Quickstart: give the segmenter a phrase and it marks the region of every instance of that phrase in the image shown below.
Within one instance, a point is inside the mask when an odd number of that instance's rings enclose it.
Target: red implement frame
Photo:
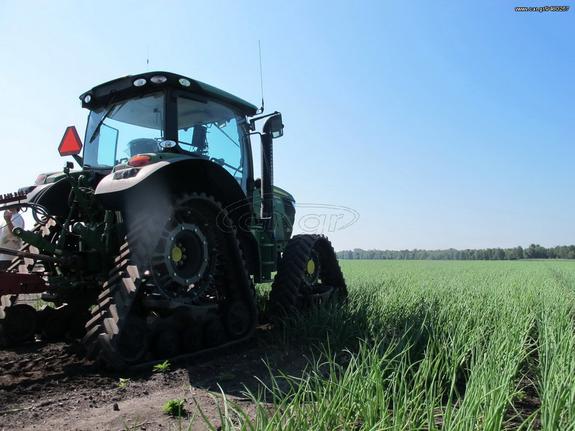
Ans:
[[[0,296],[7,295],[41,293],[47,290],[47,286],[43,278],[35,274],[0,272]]]

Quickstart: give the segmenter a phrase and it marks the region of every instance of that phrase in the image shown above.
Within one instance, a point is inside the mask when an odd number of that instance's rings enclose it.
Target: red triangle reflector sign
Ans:
[[[59,145],[58,149],[60,156],[65,156],[76,155],[80,153],[82,148],[82,143],[76,129],[74,125],[67,127],[63,137]]]

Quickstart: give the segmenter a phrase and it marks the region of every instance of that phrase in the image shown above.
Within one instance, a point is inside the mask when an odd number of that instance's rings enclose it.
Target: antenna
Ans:
[[[147,45],[147,50],[146,61],[147,71],[149,71],[149,45]]]
[[[264,99],[263,78],[262,58],[261,47],[261,42],[262,41],[258,40],[259,61],[260,76],[260,80],[261,102],[261,107],[258,113],[259,114],[261,114],[264,110]]]

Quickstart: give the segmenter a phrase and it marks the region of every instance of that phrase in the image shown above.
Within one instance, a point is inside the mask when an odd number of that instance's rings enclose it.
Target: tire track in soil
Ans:
[[[269,371],[264,363],[263,358],[276,370],[295,375],[301,374],[307,362],[302,351],[286,352],[257,338],[242,348],[223,356],[179,368],[165,374],[154,374],[150,372],[103,374],[92,364],[83,360],[81,345],[60,343],[43,345],[38,343],[0,352],[0,431],[17,429],[50,430],[59,429],[98,430],[119,430],[134,426],[134,429],[158,430],[179,429],[178,422],[162,414],[162,406],[168,399],[186,398],[186,410],[197,416],[192,429],[205,429],[205,425],[199,416],[196,403],[214,423],[218,424],[218,409],[214,398],[221,397],[220,386],[228,398],[240,404],[250,412],[254,408],[243,394],[245,386],[255,391],[261,386],[257,379],[269,383]],[[130,379],[125,388],[118,388],[119,377]],[[185,430],[192,418],[183,419]]]

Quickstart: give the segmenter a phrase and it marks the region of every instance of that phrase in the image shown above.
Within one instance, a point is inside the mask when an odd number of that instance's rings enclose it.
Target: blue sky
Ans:
[[[514,6],[546,5],[538,2],[333,2],[211,2],[173,1],[23,2],[0,0],[0,95],[1,194],[32,182],[39,172],[59,169],[64,163],[55,150],[66,126],[75,124],[83,135],[86,111],[81,110],[78,95],[100,82],[149,70],[168,70],[205,81],[259,105],[260,95],[257,43],[262,40],[266,108],[283,112],[286,135],[276,143],[276,183],[294,194],[298,202],[351,208],[359,214],[359,220],[347,228],[329,233],[336,248],[469,248],[526,245],[534,241],[548,246],[575,242],[575,210],[573,165],[575,161],[575,11],[573,2],[559,2],[572,8],[567,13],[515,13]],[[321,212],[302,205],[300,214]]]

